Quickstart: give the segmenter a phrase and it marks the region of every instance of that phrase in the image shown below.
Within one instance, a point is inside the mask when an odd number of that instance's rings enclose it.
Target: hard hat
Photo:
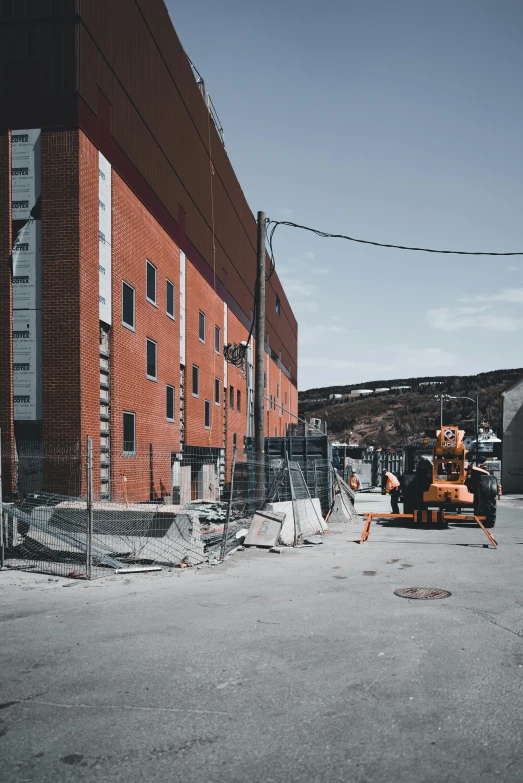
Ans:
[[[356,474],[357,471],[354,469],[352,469],[351,472],[352,474]]]

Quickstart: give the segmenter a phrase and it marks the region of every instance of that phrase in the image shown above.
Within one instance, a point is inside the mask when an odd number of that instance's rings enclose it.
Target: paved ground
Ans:
[[[2,660],[0,723],[1,778],[12,783],[77,781],[283,783],[296,781],[326,783],[426,783],[523,780],[523,579],[523,509],[505,500],[495,531],[500,550],[482,548],[487,539],[477,527],[444,530],[373,527],[368,543],[356,545],[361,525],[335,526],[322,546],[272,554],[262,551],[238,553],[224,565],[199,570],[163,572],[158,576],[115,577],[89,584],[9,572],[0,574]],[[450,599],[425,602],[400,599],[392,594],[395,588],[414,585],[444,588],[453,592]],[[382,503],[381,495],[360,504]]]

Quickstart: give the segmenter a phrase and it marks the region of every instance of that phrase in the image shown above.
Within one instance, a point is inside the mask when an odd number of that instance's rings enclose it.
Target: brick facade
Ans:
[[[140,14],[134,0],[78,3],[75,14],[57,2],[41,16],[38,4],[0,0],[5,45],[0,61],[9,78],[0,105],[0,250],[5,262],[0,265],[0,425],[5,443],[32,432],[48,446],[72,447],[84,454],[87,435],[93,437],[95,491],[103,492],[104,471],[109,471],[112,493],[120,497],[160,498],[171,486],[171,463],[179,453],[216,455],[220,450],[230,462],[234,440],[241,451],[248,421],[247,368],[224,367],[223,340],[237,344],[248,339],[256,268],[256,224],[162,1],[148,0]],[[9,261],[12,245],[11,198],[10,129],[41,128],[42,314],[42,422],[13,423],[12,287]],[[280,405],[297,414],[297,325],[276,272],[267,285],[267,324],[273,350],[266,358],[267,386],[266,435],[284,435],[286,424],[294,419]],[[109,333],[109,357],[100,356],[102,333],[99,317],[99,150],[112,167],[112,323]],[[180,252],[185,254],[185,366],[180,367]],[[136,457],[123,456],[123,410],[136,416]],[[135,290],[135,326],[130,330],[122,322],[122,284],[124,280]],[[156,266],[158,299],[153,305],[146,297],[146,259]],[[157,378],[146,378],[146,339],[157,345]],[[166,279],[175,285],[175,318],[166,314]],[[174,422],[166,419],[166,386],[175,388]],[[199,367],[199,396],[192,395],[192,365]],[[60,57],[48,49],[49,29],[53,30]],[[205,316],[205,337],[199,340],[200,310]],[[158,77],[151,82],[143,63],[149,63]],[[215,351],[215,326],[220,328],[220,352]],[[85,473],[80,474],[78,491],[85,491]],[[109,419],[109,440],[100,432]],[[4,487],[13,484],[5,466]],[[216,404],[216,378],[220,387],[220,401]],[[101,451],[110,444],[110,459]],[[282,313],[275,313],[276,296]],[[206,423],[206,400],[211,404]],[[35,46],[25,46],[29,35]]]

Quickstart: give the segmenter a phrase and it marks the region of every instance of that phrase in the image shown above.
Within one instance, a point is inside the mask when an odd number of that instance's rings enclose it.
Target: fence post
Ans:
[[[294,487],[292,478],[291,473],[288,452],[286,452],[286,464],[289,480],[291,495],[293,513],[294,529],[294,546],[297,546],[298,541],[297,522],[298,524],[297,513],[297,505]]]
[[[228,530],[232,509],[234,485],[234,481],[237,453],[237,449],[234,445],[233,454],[233,458],[231,474],[230,493],[227,510],[227,514],[223,530],[223,536],[220,551],[219,559],[224,561]]]
[[[3,569],[5,564],[4,536],[4,514],[2,504],[3,500],[2,487],[2,433],[0,428],[0,569]]]
[[[88,579],[92,579],[92,544],[93,522],[93,511],[92,507],[93,499],[93,470],[92,447],[92,439],[88,435],[87,440],[87,519],[86,542],[86,575]]]

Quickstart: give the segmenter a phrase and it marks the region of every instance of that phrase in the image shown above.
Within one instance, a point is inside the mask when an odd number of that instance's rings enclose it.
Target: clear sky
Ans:
[[[471,250],[523,251],[523,2],[519,0],[312,0],[267,0],[260,5],[249,0],[201,0],[197,3],[166,1],[184,48],[204,78],[224,128],[227,150],[253,213],[263,209],[271,219],[286,219],[325,230],[385,242]],[[523,258],[462,258],[374,248],[315,236],[280,226],[275,235],[276,266],[299,324],[299,389],[416,375],[469,374],[494,369],[523,366]]]

